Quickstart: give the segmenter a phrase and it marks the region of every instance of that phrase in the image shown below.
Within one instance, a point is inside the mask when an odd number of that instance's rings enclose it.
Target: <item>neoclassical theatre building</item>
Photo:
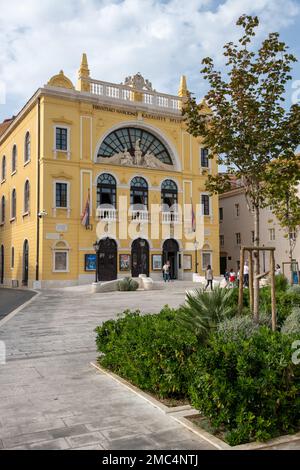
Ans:
[[[126,78],[121,85],[91,79],[86,55],[83,54],[76,86],[61,72],[50,79],[46,86],[38,89],[17,116],[0,123],[0,284],[10,286],[55,287],[110,280],[120,277],[145,274],[156,279],[161,278],[163,263],[170,261],[172,278],[177,279],[191,279],[196,271],[201,275],[209,263],[219,275],[219,229],[218,198],[208,194],[205,189],[207,174],[217,172],[217,161],[208,157],[209,150],[204,148],[200,141],[188,134],[182,115],[182,109],[187,93],[185,76],[181,78],[178,96],[158,92],[139,74]]]

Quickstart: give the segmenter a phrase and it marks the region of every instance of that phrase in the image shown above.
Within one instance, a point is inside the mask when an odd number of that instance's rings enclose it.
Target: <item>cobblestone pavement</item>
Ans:
[[[0,327],[0,341],[5,341],[7,353],[7,364],[0,366],[0,448],[9,449],[172,449],[214,449],[211,445],[200,439],[166,415],[107,376],[96,371],[89,363],[96,358],[94,327],[127,308],[138,308],[148,312],[156,312],[166,304],[176,307],[183,302],[185,288],[192,284],[174,282],[161,291],[128,293],[90,294],[87,287],[83,287],[44,291],[20,312]]]

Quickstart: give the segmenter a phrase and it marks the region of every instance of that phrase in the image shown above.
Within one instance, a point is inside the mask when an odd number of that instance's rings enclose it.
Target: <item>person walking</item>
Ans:
[[[164,264],[163,269],[163,277],[165,282],[170,282],[170,261],[168,261]]]
[[[244,285],[245,287],[249,287],[249,268],[247,260],[244,265]]]
[[[276,264],[275,271],[275,275],[280,275],[281,273],[281,269],[279,264]]]
[[[205,278],[207,282],[205,289],[206,290],[210,284],[211,290],[213,290],[213,271],[211,267],[211,265],[208,265],[206,270],[205,277]]]
[[[236,274],[232,268],[230,269],[229,278],[229,286],[231,287],[235,287],[236,279]]]

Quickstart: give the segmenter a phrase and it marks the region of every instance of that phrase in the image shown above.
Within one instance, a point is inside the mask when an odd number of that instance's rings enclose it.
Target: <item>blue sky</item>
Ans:
[[[240,31],[235,25],[236,19],[243,13],[258,15],[261,20],[257,40],[264,38],[268,32],[279,31],[283,40],[289,44],[292,52],[300,59],[299,29],[300,25],[300,0],[178,0],[42,0],[0,0],[0,101],[6,102],[0,104],[0,121],[18,112],[39,86],[43,85],[62,68],[75,84],[82,51],[87,52],[92,78],[120,83],[127,76],[139,72],[149,79],[157,90],[176,94],[181,73],[187,75],[189,89],[201,98],[207,89],[199,73],[201,59],[207,55],[212,56],[219,67],[223,67],[222,48],[224,43],[239,38]],[[296,63],[293,73],[294,85],[296,80],[300,80],[300,64]],[[290,104],[293,91],[290,84],[287,90],[287,104]],[[5,100],[3,95],[6,88]]]

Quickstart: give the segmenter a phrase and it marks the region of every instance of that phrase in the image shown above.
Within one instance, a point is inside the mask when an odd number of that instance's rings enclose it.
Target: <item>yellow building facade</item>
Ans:
[[[16,117],[0,125],[0,204],[0,283],[8,286],[51,287],[73,285],[144,274],[156,279],[162,278],[162,265],[168,261],[173,279],[191,279],[196,271],[202,275],[207,264],[211,264],[215,274],[219,274],[219,227],[218,198],[207,193],[205,187],[206,176],[217,172],[217,160],[208,158],[208,153],[199,140],[188,134],[182,115],[182,109],[187,92],[185,77],[181,79],[178,96],[159,93],[139,74],[129,77],[120,85],[91,79],[87,59],[84,53],[76,86],[61,72],[36,92]]]

